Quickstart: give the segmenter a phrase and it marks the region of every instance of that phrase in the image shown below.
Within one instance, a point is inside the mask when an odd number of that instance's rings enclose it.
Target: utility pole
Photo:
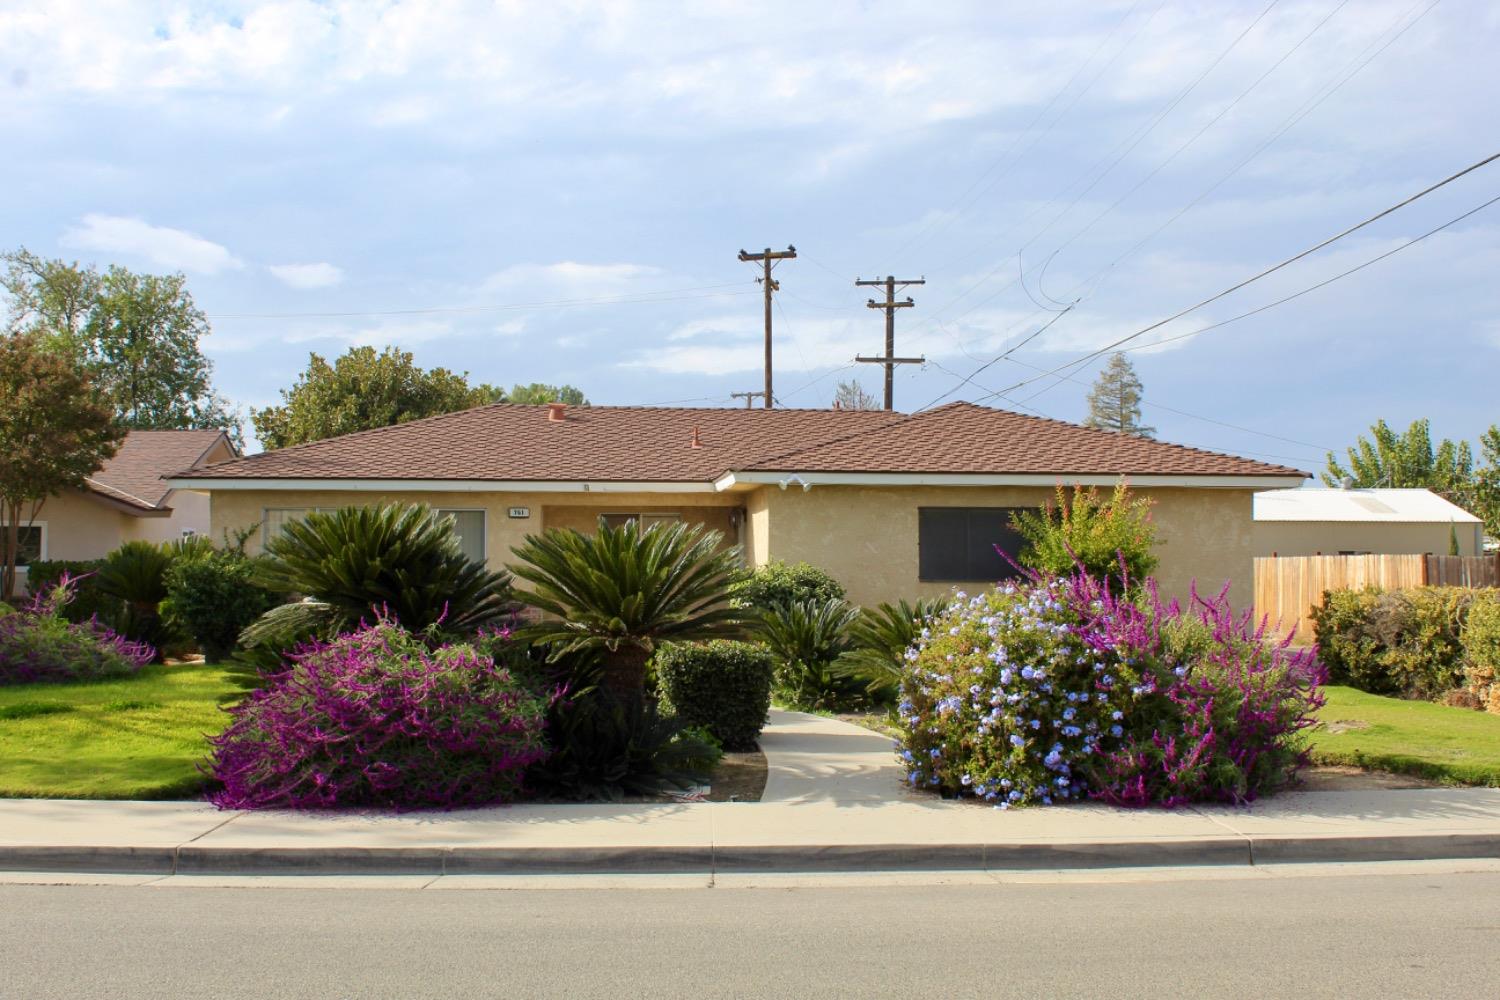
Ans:
[[[885,302],[869,299],[866,307],[884,310],[886,314],[885,327],[885,354],[880,357],[856,356],[856,362],[881,364],[885,367],[884,390],[884,410],[893,411],[893,376],[895,364],[925,363],[925,357],[909,358],[895,357],[894,328],[895,310],[914,306],[914,302],[909,295],[904,301],[896,301],[895,296],[897,289],[913,285],[925,285],[925,279],[911,279],[897,280],[892,275],[882,279],[856,280],[855,286],[884,287],[886,293]]]
[[[752,408],[754,398],[766,395],[766,392],[756,391],[748,391],[746,392],[740,392],[730,393],[731,397],[736,399],[741,398],[745,399],[746,410]]]
[[[764,408],[771,409],[774,404],[772,385],[772,363],[773,293],[779,289],[779,283],[771,276],[773,267],[777,261],[797,258],[795,247],[789,245],[785,251],[772,251],[769,247],[759,253],[751,254],[741,249],[738,255],[739,261],[762,263],[764,275],[756,280],[763,284],[764,300],[765,361]]]

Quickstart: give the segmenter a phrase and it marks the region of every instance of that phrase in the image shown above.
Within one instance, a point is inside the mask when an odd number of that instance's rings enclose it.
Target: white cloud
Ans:
[[[380,322],[367,326],[314,326],[282,334],[281,341],[290,344],[315,343],[321,341],[330,341],[352,347],[369,346],[379,348],[394,346],[407,348],[460,335],[449,321],[435,320],[414,320],[398,322]]]
[[[303,264],[268,265],[267,270],[280,281],[295,289],[312,289],[328,287],[339,284],[345,275],[341,268],[326,262]]]
[[[226,247],[184,230],[152,225],[138,218],[87,213],[79,224],[67,230],[60,241],[63,246],[112,254],[123,254],[142,257],[154,264],[165,268],[212,275],[228,269],[237,269],[245,266]]]

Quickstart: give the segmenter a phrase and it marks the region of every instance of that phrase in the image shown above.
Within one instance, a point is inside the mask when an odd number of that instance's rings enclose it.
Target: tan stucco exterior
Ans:
[[[1470,556],[1482,553],[1482,525],[1415,522],[1256,521],[1254,527],[1255,555],[1259,557],[1279,556],[1283,557],[1350,554],[1425,554],[1446,555],[1450,553],[1450,528],[1457,537],[1460,555]]]
[[[405,492],[222,490],[213,492],[210,529],[215,535],[264,521],[266,508],[331,507],[387,501],[421,502],[438,507],[486,510],[486,553],[492,566],[511,561],[511,548],[544,527],[591,527],[600,512],[671,512],[718,529],[743,546],[748,565],[759,566],[773,560],[807,561],[831,573],[847,587],[851,601],[862,604],[946,593],[955,586],[979,587],[993,581],[921,582],[918,578],[918,508],[933,506],[984,507],[1040,506],[1054,495],[1050,487],[879,487],[819,485],[805,492],[795,486],[783,491],[773,485],[719,493],[645,493]],[[1194,580],[1201,591],[1214,592],[1231,580],[1236,605],[1250,601],[1252,576],[1252,491],[1247,488],[1151,488],[1137,491],[1152,498],[1160,546],[1158,576],[1164,595],[1185,597]],[[528,518],[509,517],[512,507],[528,507]],[[259,548],[259,534],[250,543]]]

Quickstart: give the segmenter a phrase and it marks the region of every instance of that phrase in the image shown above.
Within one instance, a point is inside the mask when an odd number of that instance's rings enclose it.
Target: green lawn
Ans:
[[[1327,703],[1318,715],[1322,724],[1311,732],[1314,763],[1352,765],[1418,776],[1456,784],[1500,786],[1500,715],[1422,702],[1382,697],[1339,686],[1326,687]]]
[[[232,704],[244,694],[249,679],[224,667],[189,665],[148,667],[130,679],[76,684],[40,684],[0,688],[0,797],[34,797],[124,799],[182,798],[196,796],[207,782],[196,766],[206,757],[205,734],[218,734],[228,722],[221,706]]]

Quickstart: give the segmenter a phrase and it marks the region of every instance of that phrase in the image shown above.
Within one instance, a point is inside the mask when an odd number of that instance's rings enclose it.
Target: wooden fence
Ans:
[[[1254,603],[1257,617],[1267,616],[1278,632],[1296,629],[1296,641],[1311,643],[1314,638],[1310,613],[1321,604],[1325,590],[1358,589],[1371,586],[1388,589],[1433,585],[1472,587],[1500,587],[1500,555],[1478,556],[1391,555],[1353,555],[1255,558],[1254,563]]]

